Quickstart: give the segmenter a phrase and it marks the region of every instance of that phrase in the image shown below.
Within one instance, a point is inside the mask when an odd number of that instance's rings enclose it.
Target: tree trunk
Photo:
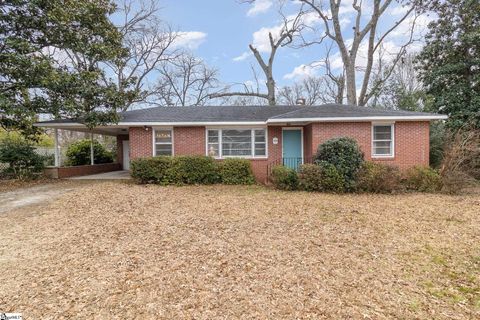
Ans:
[[[352,105],[357,105],[356,88],[355,66],[354,62],[351,61],[347,64],[345,64],[346,89],[347,99],[347,104]]]
[[[274,77],[269,77],[267,81],[267,89],[268,103],[270,106],[274,106],[276,105],[275,90],[275,82],[273,78]]]

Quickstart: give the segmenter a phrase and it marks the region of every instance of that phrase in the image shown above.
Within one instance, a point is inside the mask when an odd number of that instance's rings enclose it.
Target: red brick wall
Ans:
[[[429,165],[429,121],[421,122],[395,122],[395,154],[393,158],[375,158],[374,161],[395,165],[401,168],[407,168],[416,165]],[[372,154],[371,146],[372,124],[368,122],[333,123],[316,123],[312,124],[312,150],[316,150],[318,145],[332,138],[344,136],[352,137],[359,143],[360,147],[365,154],[365,159],[372,160],[371,154]]]
[[[174,144],[174,155],[206,155],[206,145],[205,147],[206,139],[206,131],[205,127],[175,127],[173,136]]]
[[[130,152],[130,159],[132,160],[138,158],[145,157],[149,157],[153,155],[153,151],[152,128],[150,127],[145,128],[143,127],[131,127],[129,130]]]
[[[405,168],[415,165],[429,165],[429,122],[395,122],[395,157],[390,159],[374,159],[379,161]],[[330,123],[314,123],[304,127],[304,154],[307,159],[313,156],[319,144],[329,139],[344,136],[348,136],[357,140],[367,160],[371,160],[371,134],[372,126],[370,122],[357,122],[343,123],[334,122]],[[174,132],[174,155],[205,155],[205,127],[175,127]],[[259,182],[265,182],[267,175],[267,166],[271,162],[282,158],[282,126],[269,126],[268,131],[268,159],[255,159],[251,160],[254,173]],[[142,127],[130,128],[130,153],[131,159],[153,155],[152,144],[152,129],[146,130]],[[278,144],[274,145],[273,140],[276,136]]]
[[[114,171],[121,170],[122,166],[118,163],[110,163],[106,164],[102,164],[88,165],[65,167],[51,167],[45,169],[45,175],[52,178],[57,178],[59,179],[80,176],[96,174]]]

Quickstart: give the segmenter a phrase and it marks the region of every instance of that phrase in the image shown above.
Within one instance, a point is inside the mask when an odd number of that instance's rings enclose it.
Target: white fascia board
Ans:
[[[416,121],[421,120],[423,121],[448,119],[448,116],[444,115],[430,115],[428,116],[386,116],[364,117],[333,117],[311,118],[276,118],[267,120],[267,124],[270,123],[275,123],[298,122],[343,122],[352,121],[356,122],[369,121]]]

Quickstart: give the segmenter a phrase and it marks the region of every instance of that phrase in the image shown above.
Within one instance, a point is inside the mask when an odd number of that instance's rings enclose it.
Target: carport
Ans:
[[[36,123],[35,126],[45,128],[53,129],[55,146],[54,163],[54,167],[47,167],[45,171],[46,175],[52,178],[66,178],[93,175],[98,175],[103,173],[116,171],[123,172],[122,175],[129,171],[130,156],[128,127],[116,126],[110,126],[96,127],[91,129],[82,124],[72,122],[67,122],[64,120],[54,120],[44,122]],[[91,162],[89,165],[77,166],[63,166],[61,162],[59,138],[59,130],[64,130],[78,132],[88,133],[90,138],[90,156]],[[116,158],[113,163],[99,164],[94,164],[94,152],[93,143],[95,134],[97,134],[116,137]]]

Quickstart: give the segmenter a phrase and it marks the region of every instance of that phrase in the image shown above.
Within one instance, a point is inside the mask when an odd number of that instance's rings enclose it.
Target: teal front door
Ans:
[[[302,129],[284,129],[282,135],[282,140],[283,146],[282,150],[283,165],[293,169],[298,170],[303,161],[302,146]]]

